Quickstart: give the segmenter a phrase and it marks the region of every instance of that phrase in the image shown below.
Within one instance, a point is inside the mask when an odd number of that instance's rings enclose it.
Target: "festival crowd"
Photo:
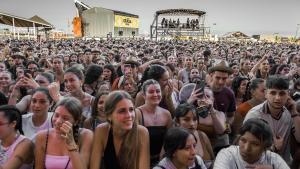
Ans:
[[[37,41],[29,40],[7,40],[1,39],[0,47],[0,169],[45,169],[186,169],[300,169],[300,46],[295,44],[256,42],[238,42],[182,41],[178,40],[156,41],[138,39],[80,40],[82,39]]]

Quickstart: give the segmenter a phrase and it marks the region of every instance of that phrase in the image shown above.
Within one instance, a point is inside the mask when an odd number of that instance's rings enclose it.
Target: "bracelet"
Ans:
[[[292,113],[291,118],[297,117],[295,116],[299,116],[299,114],[297,113],[293,114]]]
[[[79,152],[78,146],[75,144],[71,145],[73,146],[69,146],[72,147],[67,150],[70,152]]]

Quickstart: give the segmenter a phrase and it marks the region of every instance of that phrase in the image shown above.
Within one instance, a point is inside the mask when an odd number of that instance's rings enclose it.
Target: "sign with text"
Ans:
[[[115,15],[115,21],[114,26],[117,27],[133,28],[138,28],[139,26],[139,22],[138,18],[123,16],[119,15]]]

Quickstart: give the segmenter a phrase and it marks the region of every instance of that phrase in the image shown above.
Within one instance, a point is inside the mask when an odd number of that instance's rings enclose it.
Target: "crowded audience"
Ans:
[[[0,169],[38,168],[101,169],[219,169],[300,169],[300,46],[295,44],[258,42],[200,41],[154,41],[138,39],[83,40],[79,39],[65,40],[47,40],[39,42],[32,40],[6,40],[0,39]],[[160,26],[174,28],[181,26],[196,29],[199,23],[196,19],[187,19],[186,23],[163,18]]]

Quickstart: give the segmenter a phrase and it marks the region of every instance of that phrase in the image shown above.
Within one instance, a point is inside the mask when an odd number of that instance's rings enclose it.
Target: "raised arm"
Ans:
[[[256,77],[255,76],[255,74],[259,67],[261,63],[265,61],[268,57],[270,55],[266,54],[268,55],[265,54],[253,67],[249,73],[249,76],[252,78]]]
[[[143,73],[147,67],[154,63],[158,62],[161,60],[159,59],[153,59],[155,60],[151,60],[147,62],[146,62],[140,66],[139,65],[138,71],[141,73]]]

